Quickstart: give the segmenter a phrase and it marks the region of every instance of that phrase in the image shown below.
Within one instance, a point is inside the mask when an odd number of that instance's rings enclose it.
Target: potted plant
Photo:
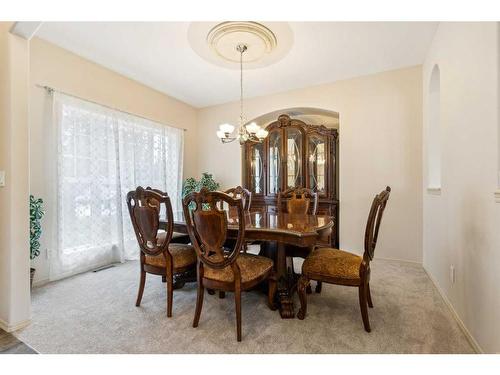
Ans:
[[[32,260],[39,256],[40,252],[40,242],[39,242],[42,232],[41,224],[41,220],[45,212],[43,209],[43,201],[40,197],[36,199],[33,195],[30,195],[30,259]],[[34,268],[30,268],[30,285],[32,286],[35,270]]]
[[[213,175],[206,172],[205,171],[199,181],[192,177],[186,179],[183,184],[182,194],[182,198],[184,198],[188,195],[193,192],[199,192],[203,187],[210,191],[215,191],[220,188],[220,184],[214,180]]]
[[[182,198],[184,198],[188,195],[193,192],[199,192],[203,187],[210,191],[215,191],[220,188],[220,184],[214,180],[213,175],[206,172],[205,171],[199,181],[192,177],[186,179],[183,184],[182,194]],[[190,206],[190,209],[193,209],[194,205],[193,201]]]

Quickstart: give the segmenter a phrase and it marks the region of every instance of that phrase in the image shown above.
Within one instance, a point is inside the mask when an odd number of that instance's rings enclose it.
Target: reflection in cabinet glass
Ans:
[[[303,182],[302,181],[302,140],[303,136],[300,130],[296,128],[290,128],[286,130],[287,144],[287,188],[292,188],[298,186],[302,186]]]
[[[324,193],[326,188],[325,181],[326,183],[326,162],[325,145],[326,141],[324,137],[313,135],[309,138],[309,168],[310,188],[320,193]]]
[[[263,143],[252,145],[251,162],[251,176],[250,174],[251,189],[250,190],[256,194],[262,194],[264,189],[263,188],[263,176],[264,172],[263,161]]]
[[[279,192],[281,185],[281,132],[275,131],[270,134],[269,139],[269,190],[271,194],[276,194]]]

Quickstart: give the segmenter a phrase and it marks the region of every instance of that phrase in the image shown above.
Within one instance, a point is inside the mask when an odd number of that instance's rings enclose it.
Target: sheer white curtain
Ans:
[[[138,248],[128,214],[125,198],[127,193],[139,186],[150,186],[167,192],[171,196],[174,211],[182,209],[180,201],[182,178],[183,131],[59,93],[54,93],[53,118],[58,137],[56,198],[57,226],[56,242],[50,257],[50,280],[57,279],[115,262],[138,258]]]

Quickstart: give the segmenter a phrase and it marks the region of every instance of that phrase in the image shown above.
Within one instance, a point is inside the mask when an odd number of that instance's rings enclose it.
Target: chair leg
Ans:
[[[237,330],[237,342],[241,342],[242,338],[241,327],[241,288],[238,284],[235,289],[235,304],[236,310]]]
[[[301,306],[297,315],[297,319],[303,320],[305,317],[307,310],[307,295],[306,291],[307,287],[309,284],[309,280],[306,276],[302,275],[299,280],[298,283],[298,293],[301,305]]]
[[[136,304],[137,307],[140,306],[144,290],[146,277],[146,272],[142,269],[142,265],[141,267],[140,276],[140,282]]]
[[[268,280],[268,305],[271,310],[276,310],[277,308],[276,304],[274,300],[277,288],[277,282],[276,277],[275,275],[271,275]]]
[[[225,297],[225,291],[219,291],[219,297],[220,299],[224,299]]]
[[[195,310],[195,314],[193,322],[193,326],[195,329],[198,325],[201,313],[203,303],[204,293],[204,288],[201,280],[198,280],[197,295],[196,305]]]
[[[369,282],[367,285],[367,302],[369,307],[372,308],[373,308],[373,306],[371,294]]]
[[[315,292],[319,294],[320,292],[321,294],[322,287],[322,283],[321,281],[317,281],[316,287],[315,288]]]
[[[366,285],[362,283],[359,287],[359,300],[362,318],[365,330],[365,331],[369,332],[371,331],[368,314],[367,297],[367,285]]]
[[[171,276],[173,275],[167,276],[167,281],[166,285],[167,289],[167,317],[172,317],[173,294],[173,276]]]

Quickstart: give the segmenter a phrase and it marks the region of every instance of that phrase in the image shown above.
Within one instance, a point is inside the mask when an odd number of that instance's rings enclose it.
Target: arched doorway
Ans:
[[[440,114],[440,70],[437,64],[433,68],[430,79],[428,93],[429,106],[427,130],[428,141],[427,156],[427,186],[429,190],[436,192],[440,192],[441,188],[441,137]]]
[[[334,111],[319,108],[309,107],[293,107],[291,108],[279,109],[259,116],[248,122],[255,122],[262,126],[266,126],[277,119],[280,114],[285,114],[294,119],[300,120],[310,125],[323,125],[329,128],[339,129],[339,113]]]

